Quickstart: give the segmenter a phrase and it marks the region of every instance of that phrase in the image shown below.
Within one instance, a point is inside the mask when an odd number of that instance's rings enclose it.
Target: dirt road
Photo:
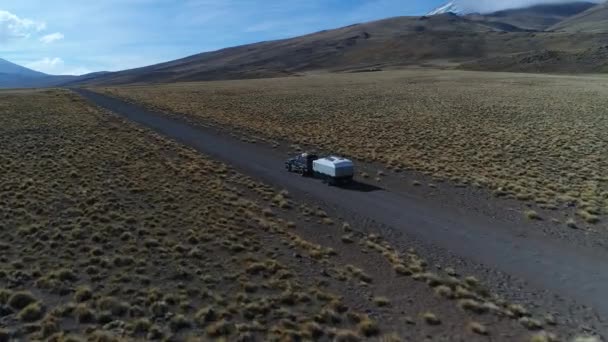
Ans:
[[[599,250],[585,249],[533,232],[519,234],[517,229],[487,217],[455,209],[451,210],[434,206],[406,193],[385,190],[363,184],[357,184],[348,188],[329,187],[314,179],[304,178],[285,172],[283,167],[284,155],[270,147],[242,142],[227,135],[223,135],[211,129],[196,127],[178,119],[168,117],[119,100],[82,89],[74,90],[96,105],[105,108],[229,164],[239,170],[268,183],[291,191],[304,192],[314,198],[405,233],[431,246],[436,246],[462,258],[523,280],[531,286],[592,308],[603,318],[608,316],[608,270],[605,253]]]

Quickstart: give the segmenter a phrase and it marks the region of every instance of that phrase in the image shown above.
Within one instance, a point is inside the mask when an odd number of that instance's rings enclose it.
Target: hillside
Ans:
[[[16,75],[24,77],[39,78],[48,76],[46,74],[29,69],[8,61],[0,58],[0,74],[12,75]]]
[[[482,18],[471,19],[451,14],[433,16],[415,17],[398,17],[325,31],[289,39],[245,45],[196,55],[166,63],[105,75],[80,84],[99,85],[170,82],[275,77],[305,74],[311,72],[357,71],[363,69],[382,69],[398,67],[427,65],[439,67],[451,67],[470,60],[541,50],[575,51],[608,44],[608,36],[583,33],[574,35],[539,32],[531,33],[509,24],[487,21]]]
[[[538,5],[526,8],[505,10],[483,15],[475,14],[466,17],[472,20],[479,20],[489,22],[501,23],[511,25],[520,28],[521,30],[538,31],[543,31],[565,20],[588,10],[596,6],[593,2],[573,2],[562,4]]]
[[[167,63],[115,73],[96,79],[95,84],[102,84],[230,79],[286,76],[312,70],[333,70],[354,69],[371,65],[394,65],[427,58],[436,40],[452,39],[448,36],[460,36],[462,32],[477,34],[487,33],[496,30],[481,23],[471,21],[451,14],[429,17],[399,17],[369,23],[353,25],[339,29],[324,31],[290,39],[257,43],[200,54]],[[468,56],[475,51],[475,42],[468,43],[458,44],[462,52],[455,51],[439,53],[445,56]]]
[[[518,54],[492,57],[466,63],[460,66],[460,68],[469,70],[517,72],[550,73],[608,73],[608,45],[604,46],[580,51],[566,51],[544,50],[528,52]]]
[[[570,33],[581,32],[608,33],[608,2],[594,7],[578,15],[568,19],[551,27],[550,30],[557,31],[572,32]]]
[[[39,88],[57,86],[63,85],[70,82],[84,82],[108,73],[106,72],[100,72],[92,73],[80,76],[64,75],[50,75],[40,72],[32,70],[0,58],[0,89],[7,88]]]
[[[76,76],[55,76],[51,75],[37,76],[28,76],[16,74],[4,73],[0,73],[0,89],[5,88],[38,88],[55,86],[64,84],[73,81],[81,79]]]

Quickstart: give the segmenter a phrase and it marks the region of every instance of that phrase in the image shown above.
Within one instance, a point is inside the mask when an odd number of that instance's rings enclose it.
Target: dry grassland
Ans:
[[[400,336],[416,341],[431,336],[446,340],[456,337],[463,340],[524,338],[536,330],[539,341],[551,341],[553,336],[541,330],[556,322],[534,318],[528,310],[500,299],[474,278],[462,276],[450,268],[435,273],[414,250],[398,252],[379,236],[359,233],[348,224],[335,221],[321,209],[294,202],[286,192],[270,188],[179,145],[86,105],[79,97],[66,91],[53,90],[27,93],[0,93],[0,281],[0,342],[11,339],[63,341],[166,340],[189,340],[224,339],[246,341],[336,340],[353,342],[362,339],[400,340]]]
[[[567,77],[446,71],[397,71],[392,72],[315,76],[300,78],[177,84],[103,89],[108,92],[161,110],[186,114],[203,122],[251,132],[267,139],[314,146],[370,161],[383,163],[396,171],[416,170],[442,180],[490,189],[497,196],[517,199],[551,210],[575,207],[578,221],[596,224],[608,210],[608,132],[608,79],[600,77]]]

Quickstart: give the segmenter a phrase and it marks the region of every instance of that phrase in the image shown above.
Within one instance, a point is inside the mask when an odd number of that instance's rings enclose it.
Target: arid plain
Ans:
[[[554,340],[551,331],[568,336],[570,327],[556,324],[556,318],[540,309],[530,310],[518,303],[503,299],[477,279],[446,266],[431,265],[413,249],[397,250],[379,235],[361,233],[356,225],[331,217],[322,208],[291,200],[288,192],[264,185],[198,153],[127,122],[111,113],[89,106],[83,99],[66,90],[6,91],[0,94],[1,141],[3,145],[0,201],[2,262],[0,269],[0,340],[103,341],[145,339],[196,340],[200,339],[277,340],[308,339],[350,341],[365,339],[391,340],[432,338],[438,340],[516,339]]]
[[[529,205],[521,214],[533,220],[549,219],[542,212],[549,212],[554,223],[573,228],[605,226],[602,216],[608,213],[608,177],[605,173],[608,163],[606,156],[608,119],[604,112],[608,104],[607,77],[585,77],[420,70],[400,71],[338,75],[333,74],[293,78],[102,88],[104,92],[166,112],[183,114],[202,123],[247,132],[257,138],[275,144],[283,142],[341,153],[363,161],[380,163],[397,172],[410,170],[461,186],[479,187],[493,192],[496,197],[519,200]]]

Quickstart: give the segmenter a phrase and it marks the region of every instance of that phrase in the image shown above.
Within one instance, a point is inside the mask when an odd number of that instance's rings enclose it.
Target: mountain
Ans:
[[[27,76],[16,74],[0,73],[0,89],[7,88],[37,88],[59,86],[68,82],[74,81],[80,79],[76,76],[55,76],[51,75],[39,76]]]
[[[468,14],[470,14],[465,11],[458,5],[457,1],[450,1],[432,10],[431,12],[427,13],[427,16],[431,16],[443,14],[452,13],[460,15]]]
[[[80,76],[60,75],[50,75],[29,69],[0,58],[0,89],[5,88],[37,88],[59,86],[73,82],[85,82],[101,76],[108,73],[106,72],[98,72]]]
[[[608,33],[608,3],[604,3],[591,8],[584,12],[563,21],[551,27],[550,30],[555,31],[571,32],[572,33],[581,32],[604,33]]]
[[[478,20],[497,23],[508,24],[527,31],[543,31],[557,24],[595,7],[596,3],[586,2],[570,2],[572,3],[545,4],[522,8],[505,10],[483,15],[475,14],[466,16],[471,20]]]
[[[548,73],[608,73],[608,45],[577,51],[569,51],[547,50],[533,51],[512,55],[495,56],[466,63],[460,66],[461,69],[486,71],[519,72]]]
[[[580,4],[563,7],[536,7],[526,10],[515,10],[484,17],[459,16],[451,13],[419,17],[399,17],[349,26],[288,39],[250,44],[195,55],[181,59],[151,66],[102,75],[73,85],[105,85],[174,82],[258,78],[305,75],[310,73],[329,72],[355,72],[361,70],[375,70],[417,66],[428,66],[446,68],[499,56],[511,56],[524,53],[539,53],[543,51],[561,51],[565,53],[574,53],[608,45],[608,35],[588,33],[558,33],[537,31],[533,32],[493,19],[501,17],[508,18],[512,23],[518,15],[528,18],[543,18],[542,13],[552,17],[563,16],[581,10],[586,6]],[[493,65],[492,63],[482,63],[476,69]],[[602,62],[589,57],[589,64]],[[563,72],[569,72],[570,68],[563,67]],[[596,70],[594,65],[585,70]],[[565,65],[557,63],[555,69]],[[572,59],[566,59],[571,63],[577,63]],[[519,23],[527,21],[522,18]]]
[[[24,77],[32,77],[30,78],[45,77],[49,75],[29,69],[21,66],[0,58],[0,74],[5,74],[16,75]]]
[[[138,84],[277,77],[334,72],[353,72],[411,67],[462,68],[493,71],[558,72],[608,72],[605,61],[608,34],[602,33],[608,10],[607,5],[596,5],[586,2],[574,2],[515,9],[486,14],[463,14],[455,0],[436,10],[435,15],[418,17],[397,17],[318,32],[294,38],[256,43],[203,53],[164,63],[119,72],[90,74],[79,77],[65,76],[30,77],[0,74],[0,86],[65,86]]]
[[[244,45],[200,54],[177,60],[152,66],[108,74],[93,80],[88,83],[101,84],[112,84],[165,82],[271,77],[297,75],[311,71],[331,72],[336,71],[350,71],[362,68],[417,64],[423,61],[478,58],[483,56],[484,35],[504,31],[480,22],[474,22],[452,14],[444,14],[428,17],[398,17],[331,30],[323,31],[295,38]]]
[[[46,86],[49,78],[52,78],[52,76],[26,68],[3,59],[0,59],[0,88],[20,88],[42,86]]]

